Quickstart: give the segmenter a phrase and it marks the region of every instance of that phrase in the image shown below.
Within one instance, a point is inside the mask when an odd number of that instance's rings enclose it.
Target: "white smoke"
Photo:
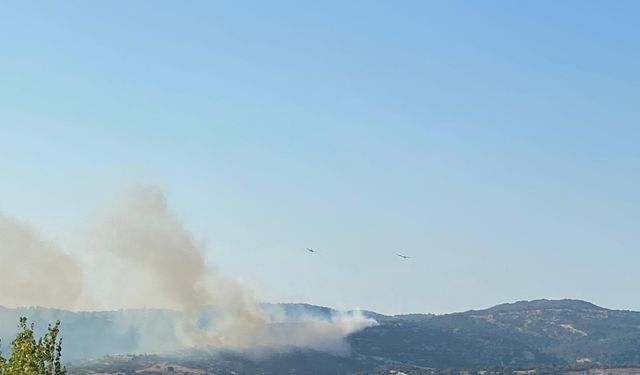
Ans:
[[[0,285],[0,304],[12,306],[27,305],[88,310],[106,309],[159,308],[180,310],[183,318],[174,321],[172,336],[177,338],[179,347],[204,346],[237,349],[280,347],[303,347],[335,353],[348,353],[348,346],[343,338],[376,322],[357,313],[335,314],[328,318],[312,316],[299,317],[294,321],[283,320],[282,315],[264,312],[250,290],[206,263],[203,249],[168,206],[165,197],[158,189],[138,188],[127,192],[120,200],[88,225],[82,238],[80,250],[73,256],[64,253],[53,243],[45,240],[27,223],[0,216],[0,271],[4,280]],[[153,327],[148,322],[132,321],[119,321],[124,330],[129,325],[145,330],[144,334],[154,337]],[[202,317],[205,311],[214,312],[210,322],[203,324]]]
[[[265,339],[264,346],[276,346],[305,347],[340,355],[349,354],[350,348],[344,338],[350,334],[371,326],[377,324],[374,320],[366,317],[359,311],[352,312],[344,312],[332,313],[328,319],[323,319],[313,315],[304,315],[293,320],[285,318],[280,323],[270,324],[271,329]]]

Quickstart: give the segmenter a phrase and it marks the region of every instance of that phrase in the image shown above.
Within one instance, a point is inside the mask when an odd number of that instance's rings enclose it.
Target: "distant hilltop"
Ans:
[[[493,312],[500,312],[539,309],[562,309],[585,310],[605,309],[587,301],[572,299],[551,300],[547,299],[539,299],[530,301],[524,300],[513,303],[508,303],[497,305],[488,309],[478,311]]]

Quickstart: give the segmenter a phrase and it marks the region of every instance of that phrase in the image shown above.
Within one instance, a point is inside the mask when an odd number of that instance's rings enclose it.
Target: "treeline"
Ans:
[[[60,329],[59,331],[60,323],[58,320],[54,325],[49,325],[47,332],[44,336],[36,340],[34,333],[34,325],[27,322],[27,318],[23,317],[19,319],[19,331],[11,344],[11,356],[7,359],[0,354],[0,375],[62,375],[66,374],[66,369],[61,363],[62,342],[59,337]]]

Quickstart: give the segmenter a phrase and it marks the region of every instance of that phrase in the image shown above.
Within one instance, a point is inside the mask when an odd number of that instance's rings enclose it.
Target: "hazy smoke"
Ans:
[[[0,286],[0,304],[12,305],[36,305],[89,310],[124,308],[166,308],[182,311],[183,318],[175,320],[172,334],[182,347],[195,346],[211,346],[237,349],[278,346],[306,347],[337,353],[343,353],[349,350],[343,339],[346,335],[376,323],[358,314],[344,314],[322,319],[310,316],[294,321],[282,320],[280,315],[263,311],[247,288],[207,264],[201,247],[167,205],[164,195],[158,190],[145,188],[128,191],[118,203],[102,214],[87,228],[80,251],[73,257],[63,253],[51,243],[44,240],[28,225],[0,216],[0,271],[4,278]],[[117,323],[127,329],[127,324],[148,331],[153,329],[147,322],[133,321],[121,321]]]
[[[208,344],[227,347],[240,347],[249,345],[254,337],[266,328],[267,320],[247,290],[233,280],[225,277],[207,265],[202,251],[192,236],[169,209],[162,193],[152,189],[137,189],[129,192],[90,229],[89,258],[95,262],[95,268],[102,274],[97,278],[93,274],[88,281],[96,289],[102,290],[100,304],[125,308],[159,307],[182,310],[186,316],[184,323],[179,329],[180,336],[190,343],[198,345]],[[218,313],[216,317],[216,330],[205,330],[195,326],[202,306],[210,306]]]
[[[72,257],[62,252],[51,242],[46,240],[29,224],[0,214],[0,290],[0,304],[11,307],[35,305],[64,308],[70,306],[79,298],[82,282],[82,272]]]
[[[359,312],[347,312],[345,313],[334,313],[327,319],[322,319],[316,316],[309,315],[301,316],[294,320],[286,319],[281,323],[271,324],[269,333],[266,337],[265,346],[283,346],[306,347],[341,355],[349,353],[350,347],[343,338],[348,335],[376,324],[374,320],[365,317]]]

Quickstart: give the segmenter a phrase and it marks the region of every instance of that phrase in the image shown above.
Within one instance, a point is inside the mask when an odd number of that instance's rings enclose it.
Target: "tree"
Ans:
[[[66,368],[61,363],[62,340],[58,338],[60,322],[58,320],[53,326],[49,324],[47,333],[36,341],[34,334],[34,324],[28,325],[27,318],[21,316],[19,324],[20,330],[11,345],[12,356],[7,360],[0,355],[0,375],[62,375],[66,374]]]

